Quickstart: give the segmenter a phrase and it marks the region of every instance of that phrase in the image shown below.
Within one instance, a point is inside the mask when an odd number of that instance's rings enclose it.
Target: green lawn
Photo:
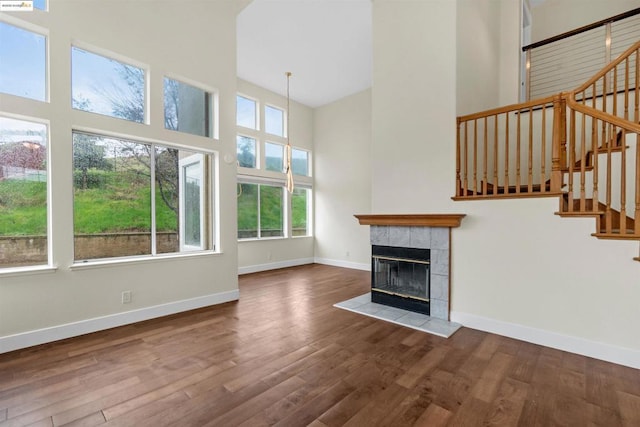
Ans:
[[[130,180],[123,180],[115,183],[112,181],[101,188],[77,189],[74,196],[74,226],[76,234],[87,234],[130,231],[149,231],[151,226],[150,188]],[[46,235],[46,183],[11,180],[0,181],[0,235]],[[163,201],[157,189],[156,202],[156,226],[158,231],[177,231],[177,216]]]

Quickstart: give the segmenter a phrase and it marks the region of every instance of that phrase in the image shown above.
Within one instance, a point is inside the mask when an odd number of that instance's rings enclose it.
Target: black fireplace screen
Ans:
[[[372,298],[381,297],[388,303],[389,296],[394,296],[411,299],[411,304],[418,304],[422,302],[428,305],[429,299],[430,255],[430,249],[422,249],[382,246],[372,246]],[[397,306],[398,304],[388,304]]]

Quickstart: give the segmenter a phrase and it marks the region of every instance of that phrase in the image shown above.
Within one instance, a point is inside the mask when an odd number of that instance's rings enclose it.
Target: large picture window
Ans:
[[[74,219],[75,261],[92,259],[160,254],[213,249],[210,214],[211,174],[211,156],[207,154],[165,146],[78,132],[73,133],[74,174]]]
[[[46,101],[46,36],[21,28],[0,21],[0,92],[41,101]]]
[[[292,229],[292,236],[296,237],[301,236],[306,236],[310,235],[309,219],[311,218],[310,210],[311,206],[310,201],[311,190],[307,188],[296,187],[291,195]]]
[[[47,125],[4,117],[0,117],[0,268],[17,267],[48,264],[47,195],[47,139]]]
[[[77,109],[141,123],[145,123],[146,111],[146,75],[144,69],[108,57],[102,56],[74,46],[72,50],[72,106]]]
[[[238,239],[284,237],[284,187],[276,185],[247,183],[240,183],[238,186]]]

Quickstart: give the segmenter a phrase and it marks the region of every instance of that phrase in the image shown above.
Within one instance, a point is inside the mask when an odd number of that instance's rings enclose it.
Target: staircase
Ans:
[[[455,200],[476,200],[535,197],[559,197],[559,210],[555,213],[563,217],[595,217],[595,229],[591,236],[603,239],[640,240],[640,41],[626,51],[577,89],[549,97],[459,117],[457,121],[456,188]]]

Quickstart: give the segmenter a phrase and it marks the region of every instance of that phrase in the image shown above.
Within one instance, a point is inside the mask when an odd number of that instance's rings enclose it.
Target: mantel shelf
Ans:
[[[395,226],[423,226],[428,227],[459,227],[466,214],[365,214],[361,215],[354,215],[359,221],[360,225],[371,225],[382,226],[386,225]]]

